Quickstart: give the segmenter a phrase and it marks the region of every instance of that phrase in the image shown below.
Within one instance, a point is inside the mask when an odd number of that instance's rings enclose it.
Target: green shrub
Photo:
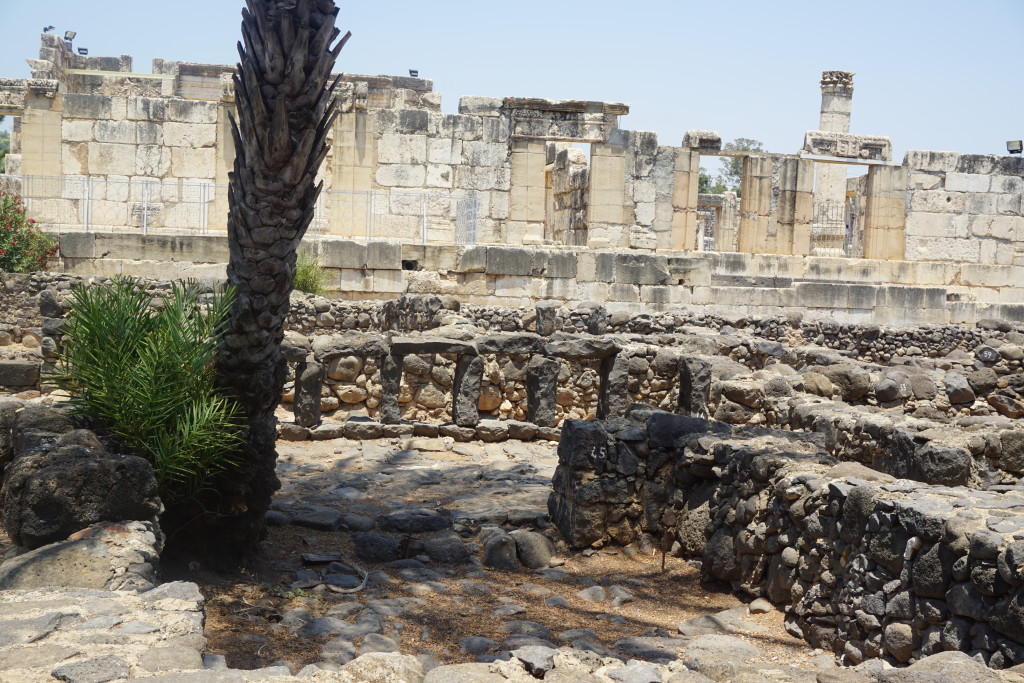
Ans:
[[[154,299],[132,278],[113,278],[109,284],[75,288],[67,322],[63,328],[65,349],[50,380],[68,393],[76,411],[91,418],[99,428],[119,439],[136,455],[146,458],[152,464],[165,504],[191,500],[209,485],[213,477],[234,462],[240,445],[240,407],[217,391],[213,363],[217,351],[218,339],[229,314],[234,292],[214,296],[206,303],[201,289],[195,282],[175,283],[161,305],[154,308]]]
[[[24,202],[18,194],[0,189],[0,272],[23,273],[46,270],[48,261],[57,253],[57,240],[39,229],[34,220],[27,217]]]
[[[296,273],[294,283],[294,289],[311,294],[321,294],[325,291],[324,284],[324,268],[318,257],[306,251],[298,251],[296,265]]]

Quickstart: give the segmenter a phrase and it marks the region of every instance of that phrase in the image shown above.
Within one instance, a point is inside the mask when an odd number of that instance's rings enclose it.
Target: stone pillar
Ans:
[[[850,121],[852,109],[853,79],[854,73],[842,71],[824,71],[820,82],[822,95],[819,130],[836,133],[849,133]],[[819,163],[816,168],[815,189],[815,202],[845,203],[847,169],[845,165]]]
[[[626,134],[620,130],[614,130],[606,143],[596,143],[592,145],[590,179],[588,205],[588,245],[592,246],[629,247],[629,229],[625,224],[626,176]]]
[[[526,367],[527,409],[527,420],[543,427],[554,427],[557,421],[556,404],[558,378],[560,370],[560,362],[556,359],[543,356],[538,354],[532,356]]]
[[[371,218],[372,207],[367,193],[374,189],[373,177],[376,154],[376,147],[369,115],[366,111],[357,109],[338,116],[335,122],[331,147],[330,190],[343,193],[329,196],[329,200],[324,209],[329,218],[328,233],[348,237],[367,238],[372,237],[368,232],[372,223]]]
[[[296,366],[293,407],[295,425],[310,428],[321,425],[321,393],[324,377],[324,368],[316,359],[314,355],[309,354],[304,361]]]
[[[813,198],[814,162],[793,158],[785,158],[780,161],[778,213],[778,231],[773,252],[784,254],[809,255],[810,251],[811,224],[813,217]]]
[[[624,417],[630,402],[628,388],[629,375],[628,360],[622,354],[616,354],[601,359],[599,393],[597,412],[597,419],[604,419]]]
[[[732,191],[723,193],[721,211],[719,215],[720,219],[715,230],[715,250],[719,252],[735,252],[737,248],[737,242],[739,226],[738,196]]]
[[[906,217],[907,171],[905,167],[871,166],[868,172],[864,235],[864,258],[890,260],[901,260],[905,258],[906,237],[905,233]]]
[[[457,359],[453,385],[453,396],[452,419],[455,424],[460,427],[474,427],[480,422],[478,405],[481,393],[481,384],[484,366],[483,359],[478,355],[461,354]]]
[[[680,356],[679,361],[679,389],[678,404],[681,414],[696,417],[707,418],[709,413],[708,405],[710,401],[711,365],[706,360],[693,356]]]
[[[738,251],[746,253],[761,253],[767,246],[771,208],[772,178],[772,158],[765,156],[752,156],[744,158],[740,208],[740,231],[738,243]]]
[[[21,115],[20,141],[21,165],[20,174],[27,175],[52,176],[63,176],[62,148],[62,112],[27,107]]]
[[[675,167],[675,183],[673,196],[672,249],[679,250],[697,250],[697,216],[699,181],[699,155],[695,150],[683,147],[677,151]]]
[[[401,383],[403,363],[403,357],[392,354],[389,354],[383,357],[380,370],[382,390],[380,405],[380,421],[385,424],[398,424],[401,420],[401,414],[398,399]]]
[[[510,201],[507,242],[513,245],[522,245],[525,239],[540,240],[544,239],[544,226],[547,194],[545,169],[547,157],[545,140],[523,139],[512,140]]]

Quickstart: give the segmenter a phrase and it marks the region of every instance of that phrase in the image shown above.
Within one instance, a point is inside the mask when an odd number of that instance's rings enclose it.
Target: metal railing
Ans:
[[[43,228],[50,231],[121,232],[140,232],[144,234],[191,235],[227,234],[228,186],[202,181],[91,177],[11,176],[0,175],[0,187],[17,190],[24,199],[28,213]],[[409,242],[474,244],[477,236],[478,199],[474,193],[450,193],[380,190],[357,192],[327,190],[320,194],[307,235],[314,239],[328,236],[364,240],[374,239]]]
[[[850,218],[846,203],[831,201],[814,202],[810,237],[811,255],[818,256],[846,257],[850,255],[851,239]]]

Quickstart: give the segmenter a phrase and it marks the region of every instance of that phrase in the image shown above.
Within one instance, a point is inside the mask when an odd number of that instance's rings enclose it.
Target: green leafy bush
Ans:
[[[4,272],[23,273],[46,270],[48,261],[57,253],[57,240],[39,229],[34,220],[27,217],[24,202],[18,194],[0,189],[0,271]]]
[[[306,251],[299,251],[297,255],[294,288],[305,293],[316,294],[321,294],[325,291],[324,284],[324,268],[318,257]]]
[[[50,380],[68,393],[76,411],[86,416],[152,464],[165,504],[191,500],[209,485],[215,475],[234,462],[239,446],[240,407],[216,390],[214,362],[218,339],[229,314],[233,291],[205,300],[201,289],[195,282],[175,283],[161,305],[154,308],[154,300],[134,278],[114,278],[109,284],[75,288],[67,322],[63,328],[65,349]]]

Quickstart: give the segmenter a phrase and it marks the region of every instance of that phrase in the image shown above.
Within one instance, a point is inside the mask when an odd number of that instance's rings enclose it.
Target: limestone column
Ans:
[[[697,250],[697,214],[699,183],[699,170],[700,156],[695,150],[684,147],[678,150],[676,158],[673,199],[672,248],[676,250]]]
[[[904,260],[906,240],[905,234],[906,220],[905,202],[907,190],[907,171],[905,167],[871,166],[868,170],[866,207],[864,225],[864,259]]]
[[[460,427],[474,427],[480,422],[478,405],[481,393],[481,384],[484,367],[483,359],[478,355],[461,354],[457,359],[453,385],[454,389],[453,394],[452,421]]]
[[[531,357],[526,370],[527,406],[527,420],[543,427],[554,427],[557,421],[556,403],[558,378],[560,370],[560,362],[556,359],[543,356],[538,354]]]
[[[622,131],[615,130],[606,143],[596,143],[592,145],[590,179],[588,206],[588,245],[595,246],[628,247],[629,227],[625,225],[626,175],[626,158],[625,135]]]
[[[509,244],[522,245],[527,237],[538,240],[543,240],[547,192],[546,166],[547,158],[546,141],[537,139],[517,139],[512,141],[512,147],[510,177],[511,181],[509,215],[507,238]]]
[[[820,83],[822,96],[821,104],[819,130],[836,133],[849,133],[850,121],[852,108],[853,80],[854,73],[842,71],[823,71]],[[846,190],[846,165],[819,163],[816,168],[815,191],[815,202],[825,202],[844,203]]]
[[[749,156],[744,159],[741,185],[740,218],[740,229],[738,251],[746,253],[762,253],[767,249],[771,206],[772,180],[772,158],[765,156]]]
[[[401,414],[398,399],[401,383],[403,363],[403,356],[389,354],[383,357],[380,370],[382,390],[380,405],[380,421],[385,424],[398,424],[401,420]]]
[[[373,177],[376,152],[376,147],[368,112],[361,108],[339,115],[335,121],[331,154],[331,193],[323,197],[325,213],[329,222],[327,229],[329,234],[347,237],[364,238],[372,237],[370,193],[373,189]]]

